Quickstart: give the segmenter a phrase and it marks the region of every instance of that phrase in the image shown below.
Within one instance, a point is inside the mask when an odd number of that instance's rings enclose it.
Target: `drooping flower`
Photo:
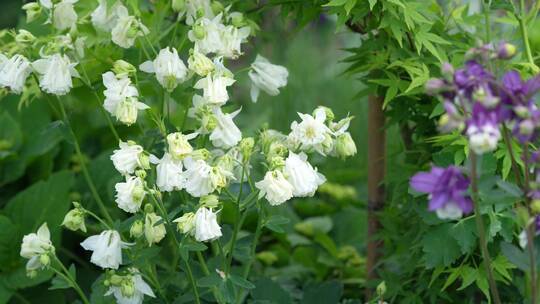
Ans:
[[[26,265],[26,269],[29,274],[33,271],[48,266],[50,259],[49,255],[54,253],[55,249],[50,239],[50,232],[48,228],[47,223],[43,223],[37,231],[37,233],[31,233],[23,237],[20,253],[21,257],[25,258],[29,260]]]
[[[73,231],[82,230],[80,231],[86,232],[85,220],[85,216],[86,212],[85,211],[80,205],[78,202],[73,202],[74,208],[69,211],[65,216],[63,221],[61,225]]]
[[[174,132],[176,133],[171,133],[167,135],[167,139],[168,151],[171,157],[177,160],[182,160],[186,157],[193,152],[193,148],[188,141],[194,138],[199,134],[195,133],[187,134],[185,135],[180,132]]]
[[[8,88],[13,92],[19,95],[22,91],[27,78],[31,72],[31,68],[30,63],[24,56],[17,54],[8,59],[7,57],[0,53],[0,87],[4,87]]]
[[[144,165],[141,159],[142,159],[144,150],[142,146],[138,145],[131,141],[125,142],[120,141],[119,146],[120,149],[114,150],[111,159],[116,170],[125,175],[134,173],[135,169]]]
[[[200,207],[197,211],[195,215],[195,239],[200,242],[211,241],[216,239],[222,236],[221,228],[217,222],[217,218],[215,213],[211,210],[205,207]]]
[[[116,12],[118,19],[111,33],[112,37],[112,41],[119,46],[123,48],[130,48],[134,43],[136,38],[148,34],[149,30],[135,17],[129,15],[127,8],[121,6],[117,8]]]
[[[421,172],[412,177],[410,183],[411,187],[416,191],[429,194],[429,211],[435,211],[438,217],[442,219],[457,219],[461,218],[463,214],[467,214],[471,212],[473,208],[472,202],[470,198],[466,193],[470,182],[461,172],[459,168],[452,166],[445,168],[433,166],[430,172]]]
[[[154,61],[146,61],[139,66],[141,70],[148,73],[155,73],[158,81],[166,90],[171,91],[175,89],[178,84],[183,82],[187,79],[188,73],[187,67],[185,65],[178,55],[177,50],[172,47],[172,53],[169,47],[160,50],[158,55]]]
[[[498,124],[499,119],[497,113],[494,111],[487,110],[483,105],[476,103],[473,108],[471,119],[467,123],[467,128],[466,133],[468,137],[470,147],[476,154],[481,154],[495,150],[500,139],[501,135]]]
[[[99,0],[99,4],[97,8],[92,12],[91,16],[91,20],[94,27],[100,30],[105,31],[111,31],[115,26],[118,20],[118,11],[126,9],[123,5],[119,0],[115,2],[112,6],[108,7],[107,0]]]
[[[303,153],[297,154],[289,151],[289,155],[285,161],[283,172],[287,180],[293,187],[293,196],[300,197],[313,196],[318,187],[326,181],[326,178],[315,170],[307,160],[307,156]]]
[[[104,107],[109,113],[120,121],[128,126],[136,122],[139,110],[144,110],[150,108],[145,104],[138,101],[138,90],[133,86],[129,77],[124,77],[118,78],[111,72],[107,72],[102,75],[103,83],[106,88],[104,92],[105,98]]]
[[[195,197],[200,197],[209,194],[222,187],[226,186],[227,180],[233,178],[232,173],[224,170],[223,168],[215,166],[211,166],[202,159],[195,160],[191,158],[187,158],[184,162],[186,169],[183,173],[183,177],[185,180],[185,190],[191,195]]]
[[[328,141],[332,132],[325,123],[326,119],[326,112],[322,109],[317,109],[314,114],[314,116],[308,114],[298,113],[302,121],[299,123],[295,121],[291,124],[291,132],[289,135],[289,141],[293,143],[299,143],[301,150],[308,151],[313,149],[323,155],[326,155],[324,147],[325,141]]]
[[[459,92],[464,96],[470,100],[477,89],[481,88],[484,90],[491,90],[489,83],[494,79],[493,75],[489,71],[485,70],[483,66],[474,60],[469,60],[471,61],[466,62],[465,66],[461,69],[456,70],[454,77],[454,82],[457,87]]]
[[[178,231],[184,234],[188,234],[192,235],[194,233],[195,227],[195,214],[191,212],[189,212],[184,214],[180,217],[172,221],[178,224],[177,225]]]
[[[241,44],[245,42],[249,36],[251,29],[247,26],[239,28],[232,25],[228,25],[230,26],[221,27],[220,35],[221,41],[221,47],[218,51],[217,54],[226,58],[237,59],[242,53],[241,48]]]
[[[152,212],[145,215],[144,232],[145,237],[149,245],[156,244],[158,243],[165,237],[166,233],[165,225],[163,223],[156,225],[158,222],[162,221],[162,217]]]
[[[59,3],[54,5],[53,16],[52,21],[53,19],[53,24],[55,28],[61,31],[74,27],[77,21],[78,16],[73,6],[79,0],[63,0]]]
[[[118,269],[119,265],[122,264],[122,248],[126,248],[130,245],[122,241],[119,233],[114,230],[105,230],[98,235],[94,235],[89,237],[82,242],[81,246],[86,250],[92,251],[91,260],[92,263],[103,268]]]
[[[56,54],[39,59],[33,62],[32,65],[33,69],[40,75],[39,80],[40,87],[47,93],[58,95],[65,95],[70,91],[73,85],[72,82],[72,77],[81,78],[75,67],[78,63],[72,63],[67,56],[56,53]]]
[[[140,210],[141,205],[146,193],[143,180],[139,177],[133,176],[130,177],[126,176],[126,182],[120,182],[115,185],[116,195],[116,202],[119,208],[127,212],[131,213],[135,213]]]
[[[201,53],[195,48],[191,53],[190,57],[188,59],[188,66],[190,70],[194,72],[198,75],[202,77],[206,77],[210,73],[215,70],[214,62],[205,55]]]
[[[221,108],[215,108],[213,112],[216,119],[216,125],[214,129],[210,134],[209,138],[214,146],[220,148],[229,148],[236,145],[240,141],[242,137],[241,131],[238,128],[234,123],[233,119],[238,115],[241,109],[231,113],[225,114],[222,112]]]
[[[236,81],[229,77],[223,75],[213,74],[215,75],[209,74],[204,78],[198,80],[194,86],[195,89],[202,89],[204,98],[208,103],[213,105],[220,106],[224,104],[229,100],[229,96],[227,91],[227,87],[232,85]]]
[[[356,145],[349,132],[346,132],[336,137],[335,150],[337,156],[341,158],[344,158],[354,156],[357,152],[357,150]]]
[[[114,296],[118,304],[142,304],[144,299],[145,295],[150,297],[155,298],[155,295],[150,287],[143,279],[138,270],[134,268],[129,268],[130,274],[125,276],[121,276],[119,284],[114,284],[110,286],[108,290],[105,294],[105,296],[112,295]]]
[[[258,198],[265,197],[271,205],[275,206],[283,203],[293,197],[293,192],[294,188],[284,177],[282,172],[278,170],[273,170],[266,173],[263,180],[254,184],[260,191]]]
[[[257,55],[256,59],[251,66],[251,70],[248,74],[252,82],[251,91],[251,98],[253,102],[257,101],[261,89],[262,90],[271,96],[275,96],[279,94],[279,89],[287,84],[288,72],[286,68],[282,66],[272,64],[264,57],[260,55]]]
[[[156,172],[157,170],[157,175],[156,184],[161,191],[169,192],[176,190],[181,190],[184,186],[185,180],[183,179],[182,170],[183,169],[182,162],[171,157],[170,153],[165,153],[161,159],[157,163]]]
[[[188,32],[188,36],[189,40],[195,44],[195,49],[196,49],[203,54],[211,54],[209,53],[218,54],[223,46],[221,35],[222,30],[225,26],[221,23],[222,15],[221,13],[213,18],[200,18],[193,24],[192,29]]]

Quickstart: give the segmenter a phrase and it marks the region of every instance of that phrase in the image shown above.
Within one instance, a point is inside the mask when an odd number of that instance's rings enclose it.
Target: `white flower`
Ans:
[[[326,181],[325,177],[314,169],[308,161],[307,163],[307,157],[304,153],[296,154],[289,151],[289,155],[285,161],[285,166],[283,170],[286,178],[294,188],[293,195],[297,197],[301,197],[312,196],[320,185]]]
[[[184,214],[180,217],[172,221],[176,223],[177,223],[178,231],[184,234],[193,234],[195,227],[195,214],[191,212]]]
[[[252,82],[251,91],[251,98],[253,102],[256,102],[258,98],[260,90],[262,90],[271,96],[275,96],[279,94],[279,88],[283,87],[287,84],[288,72],[286,68],[282,66],[271,64],[267,59],[260,55],[257,55],[256,59],[251,66],[252,70],[248,73]]]
[[[448,202],[441,208],[437,208],[436,213],[437,217],[443,220],[454,220],[459,219],[462,217],[463,213],[462,209],[456,204],[452,202]]]
[[[186,25],[192,25],[200,17],[209,18],[213,18],[214,14],[212,9],[210,0],[186,0],[185,6],[186,14]],[[199,14],[201,11],[203,15],[199,16]]]
[[[229,100],[229,96],[227,91],[227,87],[232,85],[235,81],[234,79],[221,75],[212,75],[208,74],[205,78],[198,80],[194,86],[195,89],[203,89],[203,98],[210,104],[219,106],[225,104]]]
[[[76,23],[78,18],[77,14],[74,9],[73,4],[79,0],[63,0],[54,6],[53,19],[53,24],[55,28],[61,31],[63,30],[72,28]]]
[[[80,77],[79,73],[75,70],[76,63],[72,63],[67,56],[58,53],[51,56],[37,60],[32,63],[32,66],[40,76],[40,87],[47,93],[58,95],[64,95],[68,93],[72,87],[72,77]]]
[[[182,162],[179,160],[173,159],[169,153],[165,153],[161,159],[157,163],[157,169],[156,167],[157,175],[156,184],[161,191],[169,192],[176,190],[181,190],[185,182],[182,175]]]
[[[44,8],[51,9],[53,8],[53,5],[52,0],[39,0],[40,5],[44,7]]]
[[[288,200],[293,197],[293,186],[286,180],[281,171],[277,170],[272,171],[268,171],[265,175],[263,180],[254,184],[260,190],[259,197],[260,198],[264,196],[268,201],[272,205],[280,205]]]
[[[113,42],[121,47],[126,48],[130,48],[134,43],[136,38],[142,36],[146,35],[149,31],[137,18],[133,16],[129,16],[128,9],[122,6],[117,8],[116,13],[118,17],[118,20],[111,33]]]
[[[187,134],[185,135],[180,132],[176,132],[167,135],[167,141],[169,154],[176,160],[181,160],[188,156],[189,154],[193,152],[193,148],[188,141],[194,138],[199,134],[195,133]]]
[[[24,56],[17,54],[13,56],[9,59],[1,53],[0,56],[0,86],[10,88],[14,93],[18,94],[22,92],[25,83],[27,78],[31,72],[30,62]]]
[[[119,286],[115,285],[111,285],[108,290],[104,295],[107,296],[112,294],[115,298],[118,304],[142,304],[145,295],[155,298],[155,295],[150,287],[143,279],[138,270],[134,268],[130,268],[131,274],[127,276],[122,276],[122,281]]]
[[[238,110],[232,113],[224,114],[220,108],[215,108],[213,112],[217,122],[216,126],[210,135],[209,138],[214,146],[220,148],[228,148],[234,146],[241,140],[242,136],[241,132],[238,128],[234,123],[233,118],[239,113],[241,109]]]
[[[216,186],[217,185],[213,185],[211,178],[212,167],[203,160],[194,160],[188,157],[185,162],[186,170],[183,174],[183,177],[185,181],[185,188],[188,193],[194,197],[198,197],[209,194],[215,190]]]
[[[315,117],[308,114],[298,113],[302,121],[299,123],[295,121],[291,124],[291,132],[289,135],[289,141],[300,144],[300,148],[303,150],[307,150],[314,149],[325,156],[325,150],[323,146],[332,132],[325,124],[326,116],[324,110],[315,111]]]
[[[85,250],[93,251],[90,261],[96,265],[105,268],[117,269],[122,262],[122,256],[121,249],[128,247],[129,244],[122,241],[119,233],[114,230],[105,230],[98,235],[94,235],[89,237],[82,242],[81,245]]]
[[[249,36],[250,32],[250,27],[235,28],[232,24],[221,29],[220,33],[221,39],[221,47],[218,51],[217,54],[224,57],[234,59],[238,58],[242,54],[241,49],[241,44],[246,41]]]
[[[189,69],[196,73],[198,75],[202,77],[206,76],[210,73],[215,70],[215,66],[213,62],[205,55],[200,52],[195,48],[192,53],[188,59],[188,65]]]
[[[119,0],[115,2],[112,6],[107,9],[107,0],[99,0],[99,4],[97,8],[92,12],[91,16],[91,20],[94,27],[100,30],[105,31],[111,31],[117,23],[118,19],[118,11],[121,10],[126,9]]]
[[[172,53],[169,47],[160,50],[158,55],[154,61],[147,61],[141,64],[139,67],[142,71],[149,73],[155,73],[158,81],[163,87],[169,91],[174,90],[178,84],[184,82],[188,76],[188,72],[187,68],[179,56],[176,49],[172,47]]]
[[[26,265],[27,271],[35,270],[42,267],[47,266],[42,263],[42,259],[40,259],[42,255],[48,256],[48,253],[54,252],[54,247],[50,239],[50,232],[48,228],[47,223],[43,223],[37,231],[37,233],[31,233],[23,237],[20,253],[21,257],[25,258],[29,260]]]
[[[200,242],[211,241],[216,239],[222,236],[221,229],[217,222],[216,215],[213,211],[205,207],[200,207],[197,211],[195,215],[195,239]]]
[[[115,184],[116,196],[116,202],[119,208],[127,212],[132,213],[137,212],[140,208],[146,194],[143,181],[141,178],[135,176],[127,177],[126,175],[126,181]]]
[[[113,155],[111,157],[113,164],[117,171],[124,175],[130,174],[134,173],[135,169],[141,165],[141,157],[144,151],[143,147],[132,142],[125,142],[119,141],[119,149],[113,151]]]
[[[104,108],[113,116],[126,125],[130,125],[136,122],[138,114],[138,110],[142,110],[150,108],[145,104],[138,101],[138,90],[133,86],[129,77],[122,77],[118,78],[110,71],[102,74],[103,83],[106,88],[104,92],[105,97]]]
[[[501,134],[497,126],[490,124],[486,124],[482,126],[470,125],[467,129],[467,135],[469,140],[469,144],[471,148],[474,152],[478,154],[482,154],[493,151],[497,148],[497,144],[501,138]]]
[[[144,230],[144,234],[146,239],[150,246],[158,243],[165,237],[166,233],[166,229],[163,223],[157,225],[155,224],[162,220],[162,217],[152,212],[153,213],[147,213],[145,217]]]
[[[213,18],[201,18],[193,25],[192,29],[188,32],[188,36],[189,40],[193,42],[197,50],[205,55],[211,53],[217,54],[221,50],[223,46],[221,34],[222,30],[224,26],[221,22],[222,14],[220,14]]]

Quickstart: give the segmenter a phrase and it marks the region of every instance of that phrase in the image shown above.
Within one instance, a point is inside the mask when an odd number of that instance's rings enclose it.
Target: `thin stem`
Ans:
[[[538,303],[537,280],[536,261],[534,241],[535,230],[536,225],[532,224],[529,224],[526,229],[526,233],[528,246],[527,246],[529,257],[530,266],[531,286],[531,299],[534,304]],[[528,195],[530,185],[529,158],[529,150],[528,143],[525,143],[523,150],[524,155],[525,179],[525,183],[524,188],[528,213],[532,214],[530,206],[530,201]]]
[[[483,8],[485,23],[485,37],[486,39],[485,44],[490,43],[491,39],[491,33],[490,14],[490,4],[484,0],[482,0],[483,4]]]
[[[75,290],[78,294],[84,304],[90,304],[90,302],[80,287],[77,283],[75,279],[71,277],[71,273],[70,273],[59,259],[55,256],[54,258],[57,263],[60,267],[61,269],[64,273],[60,271],[53,267],[50,268],[58,275],[68,282]]]
[[[521,35],[525,49],[525,54],[526,52],[527,59],[532,68],[535,73],[537,73],[540,69],[535,63],[532,54],[529,41],[528,34],[525,22],[526,16],[526,9],[525,2],[524,0],[520,0],[520,12],[518,15],[516,12],[516,18],[518,19]]]
[[[488,281],[492,295],[494,303],[499,304],[501,303],[498,290],[494,278],[493,272],[491,266],[491,258],[487,246],[486,236],[485,229],[479,205],[478,192],[476,165],[477,165],[476,155],[474,151],[470,151],[470,162],[471,184],[473,199],[473,203],[474,207],[477,230],[479,236],[480,246],[486,270],[488,277]]]
[[[90,190],[102,214],[110,225],[113,221],[98,193],[94,183],[89,173],[87,168],[77,139],[69,120],[62,102],[58,97],[59,108],[60,106],[61,113],[65,122],[68,127],[73,140],[76,153],[79,160],[83,175]]]
[[[94,218],[103,225],[109,230],[112,230],[111,226],[98,216],[90,210],[84,209],[85,213],[86,213],[93,217]]]
[[[239,193],[237,199],[235,209],[235,217],[237,220],[235,223],[231,241],[230,249],[228,253],[229,254],[227,264],[226,263],[227,268],[225,270],[226,273],[229,274],[232,262],[234,251],[234,249],[237,237],[239,231],[243,221],[242,219],[238,220],[240,216],[240,202],[242,197],[244,177],[245,177],[245,169],[246,165],[243,163],[241,178],[239,185],[240,185]]]

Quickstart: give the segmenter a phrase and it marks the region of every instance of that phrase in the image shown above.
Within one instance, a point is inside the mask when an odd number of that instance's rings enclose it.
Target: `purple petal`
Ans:
[[[420,172],[413,176],[410,181],[410,185],[414,190],[419,192],[428,193],[432,192],[438,180],[437,176],[430,172],[431,173],[425,172]]]
[[[449,200],[448,194],[444,193],[437,194],[433,194],[433,195],[432,199],[429,202],[429,207],[427,208],[431,211],[434,211],[438,209],[443,207]]]
[[[524,93],[530,97],[536,93],[540,90],[540,74],[529,80],[524,84]]]
[[[502,80],[504,87],[513,92],[519,91],[523,89],[523,83],[520,75],[517,71],[513,70],[508,72],[503,76]]]

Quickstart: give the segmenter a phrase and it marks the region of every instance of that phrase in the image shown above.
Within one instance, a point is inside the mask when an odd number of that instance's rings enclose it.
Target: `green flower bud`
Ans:
[[[540,214],[540,200],[538,199],[534,199],[531,203],[531,210],[536,214]]]
[[[38,2],[31,2],[22,6],[22,9],[26,11],[27,21],[29,23],[38,18],[41,14],[42,9]]]
[[[267,265],[271,265],[278,261],[278,257],[274,252],[268,251],[262,251],[256,255],[257,259],[261,261],[265,264]]]
[[[191,154],[191,157],[195,160],[207,160],[211,157],[211,153],[206,149],[204,148],[193,151]]]
[[[350,133],[346,132],[338,136],[336,140],[335,146],[337,155],[341,158],[344,158],[352,156],[356,154],[357,153],[357,149],[355,143],[350,134]]]
[[[153,205],[149,204],[146,204],[144,207],[144,212],[147,213],[152,213],[154,212],[154,208]]]
[[[145,170],[139,169],[140,170],[136,170],[135,173],[136,176],[144,180],[146,178],[147,174]]]
[[[196,39],[200,40],[204,39],[206,35],[206,31],[204,27],[200,25],[194,25],[192,29]]]
[[[40,254],[39,260],[41,265],[45,267],[49,266],[50,264],[50,260],[51,262],[49,255],[47,254],[42,254],[41,256]]]
[[[141,153],[139,156],[139,161],[140,167],[146,170],[150,169],[150,164],[149,155],[145,153]]]
[[[175,132],[167,135],[167,141],[169,153],[174,159],[181,160],[193,152],[193,148],[189,142],[188,137],[179,132]]]
[[[141,220],[137,220],[131,225],[130,230],[130,236],[134,238],[138,238],[142,236],[143,234],[144,225],[142,221]]]
[[[118,60],[114,62],[112,70],[118,77],[122,77],[135,75],[136,71],[135,67],[129,63],[123,60]]]
[[[143,186],[142,185],[138,185],[133,189],[132,194],[133,201],[140,202],[143,200],[146,193],[146,192]]]
[[[218,207],[219,203],[219,199],[218,196],[214,195],[205,195],[207,196],[202,196],[199,201],[199,206],[201,207],[214,208]]]
[[[241,27],[245,25],[245,20],[243,14],[238,12],[234,12],[229,15],[231,19],[231,23],[236,27]]]
[[[279,142],[274,142],[272,143],[271,143],[268,149],[267,155],[267,159],[271,160],[272,159],[277,156],[278,157],[286,157],[288,153],[288,151],[287,147],[283,144]]]
[[[149,245],[153,244],[158,243],[165,237],[166,233],[166,229],[163,223],[156,225],[157,223],[161,222],[163,218],[154,213],[147,213],[145,217],[144,230],[144,234],[147,241]]]
[[[16,42],[25,44],[26,43],[32,43],[36,38],[32,33],[21,28],[15,37],[15,40]]]
[[[516,46],[512,44],[508,43],[501,43],[498,48],[497,53],[497,57],[500,59],[509,59],[515,56],[517,52]]]
[[[194,230],[195,226],[195,215],[193,212],[189,212],[184,214],[180,217],[174,220],[173,222],[177,223],[177,227],[178,231],[184,234],[192,234]]]
[[[81,230],[81,231],[86,232],[87,231],[85,225],[85,213],[84,209],[82,209],[78,203],[74,202],[73,205],[74,203],[75,208],[69,211],[65,216],[63,221],[61,225],[65,227],[70,230],[74,231]]]
[[[255,143],[254,139],[251,137],[247,137],[245,138],[244,138],[240,141],[239,146],[240,152],[242,153],[244,162],[248,160],[251,155],[252,154]]]
[[[211,6],[212,11],[216,16],[224,10],[224,6],[218,1],[212,1]]]
[[[110,284],[114,286],[118,286],[122,284],[123,278],[121,276],[114,274],[113,274],[108,281],[109,281]]]
[[[376,287],[376,291],[379,297],[381,297],[385,294],[387,289],[385,281],[383,281]]]
[[[174,12],[180,12],[185,10],[185,6],[186,6],[185,0],[172,0],[172,8]]]
[[[274,156],[270,161],[270,169],[273,170],[280,169],[284,167],[285,165],[285,159],[281,156]]]

